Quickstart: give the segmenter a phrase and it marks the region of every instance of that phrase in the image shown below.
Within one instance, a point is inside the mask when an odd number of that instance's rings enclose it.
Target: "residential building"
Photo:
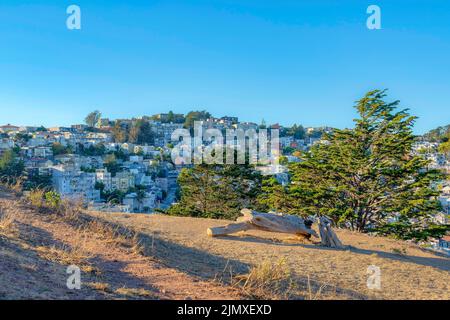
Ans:
[[[0,132],[2,133],[6,133],[15,131],[19,131],[20,127],[9,124],[5,125],[0,126]]]
[[[101,182],[104,186],[104,190],[109,191],[112,189],[112,177],[110,172],[105,168],[106,169],[97,169],[95,173],[96,175],[96,180],[97,182]]]
[[[156,194],[152,193],[145,192],[141,198],[139,197],[137,193],[131,193],[126,195],[123,201],[123,205],[129,206],[132,212],[149,212],[155,208],[156,208]]]
[[[100,201],[100,191],[95,189],[96,175],[95,173],[89,173],[80,171],[73,167],[61,165],[52,167],[52,180],[54,189],[60,194],[62,198],[76,199],[80,199],[86,202],[96,202]]]
[[[123,192],[127,191],[131,188],[135,187],[135,178],[133,174],[129,172],[125,171],[121,171],[121,172],[116,173],[116,176],[111,178],[111,188],[114,190],[119,190]]]

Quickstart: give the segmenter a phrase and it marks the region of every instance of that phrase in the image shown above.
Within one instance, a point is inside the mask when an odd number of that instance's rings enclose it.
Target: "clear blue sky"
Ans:
[[[354,115],[353,102],[372,88],[389,88],[391,99],[401,99],[403,107],[409,107],[412,113],[420,117],[415,129],[419,132],[450,123],[450,0],[379,0],[367,1],[345,0],[182,0],[178,1],[96,0],[40,0],[1,0],[0,5],[0,122],[24,125],[67,125],[81,122],[88,112],[97,109],[110,118],[138,116],[171,110],[184,113],[192,109],[207,109],[216,116],[237,115],[242,120],[286,124],[301,123],[308,126],[329,125],[339,127],[351,126]],[[66,7],[72,4],[80,5],[82,12],[82,31],[69,31],[66,27]],[[382,30],[371,31],[366,28],[366,10],[369,4],[378,4],[382,10]]]

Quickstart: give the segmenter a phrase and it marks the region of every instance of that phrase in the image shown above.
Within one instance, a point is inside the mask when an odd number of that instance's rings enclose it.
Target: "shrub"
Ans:
[[[60,207],[61,203],[61,198],[59,194],[57,192],[53,191],[49,191],[45,193],[45,202],[47,206],[53,209],[57,209]]]

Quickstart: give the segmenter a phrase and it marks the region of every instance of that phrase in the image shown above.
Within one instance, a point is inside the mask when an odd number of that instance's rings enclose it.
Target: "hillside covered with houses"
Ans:
[[[42,127],[19,126],[8,124],[0,126],[0,156],[14,158],[23,174],[25,189],[46,188],[56,191],[62,199],[80,200],[92,211],[150,213],[166,210],[179,200],[179,186],[177,182],[182,169],[190,165],[174,164],[171,159],[171,151],[174,145],[171,136],[176,129],[191,128],[194,121],[200,121],[204,128],[212,128],[224,131],[228,129],[258,130],[264,128],[278,129],[280,133],[279,143],[282,154],[280,164],[254,167],[264,175],[272,175],[283,185],[290,183],[286,168],[289,163],[299,162],[302,154],[321,140],[322,134],[334,130],[328,127],[314,128],[305,128],[300,125],[285,127],[278,124],[268,125],[263,120],[261,124],[242,122],[236,117],[227,117],[215,118],[205,111],[190,112],[186,115],[170,113],[131,119],[109,120],[96,111],[87,116],[85,124],[77,124],[66,127]],[[418,138],[413,148],[413,155],[421,155],[429,160],[429,169],[438,169],[450,174],[450,161],[448,153],[442,152],[442,144],[446,142],[426,135]],[[448,224],[448,216],[450,212],[450,182],[442,181],[433,187],[440,191],[439,200],[442,206],[442,212],[435,216],[435,223]],[[431,243],[434,247],[446,250],[449,245],[447,237]]]
[[[248,122],[239,122],[237,117],[214,118],[206,112],[192,112],[187,115],[169,113],[134,119],[125,119],[111,120],[97,116],[93,124],[88,115],[86,120],[87,124],[79,124],[66,127],[45,127],[17,126],[9,124],[0,126],[0,155],[11,150],[22,163],[28,189],[39,187],[53,188],[63,198],[80,199],[93,210],[113,212],[152,212],[156,209],[165,209],[177,200],[177,178],[184,165],[174,165],[170,158],[172,145],[171,134],[177,129],[192,126],[192,120],[200,120],[204,128],[255,130],[265,125]],[[305,150],[320,139],[321,128],[302,129],[304,127],[284,128],[278,125],[273,126],[281,130],[280,146],[287,154],[287,160],[296,161],[296,157],[292,155],[296,151]],[[266,168],[260,170],[272,172]]]

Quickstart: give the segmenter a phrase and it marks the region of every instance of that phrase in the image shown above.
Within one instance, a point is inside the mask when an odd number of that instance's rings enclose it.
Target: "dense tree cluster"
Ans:
[[[189,169],[184,169],[179,179],[181,190],[181,201],[171,209],[172,213],[195,216],[218,218],[235,218],[243,206],[307,216],[312,215],[325,215],[330,217],[336,225],[362,232],[376,232],[405,239],[424,239],[430,236],[440,236],[449,230],[448,226],[438,226],[432,223],[432,216],[440,211],[440,204],[437,200],[439,192],[431,187],[446,177],[438,170],[427,170],[429,162],[420,155],[414,156],[411,151],[416,138],[413,134],[412,130],[416,117],[410,115],[407,110],[399,110],[399,101],[385,102],[385,91],[376,90],[369,93],[357,102],[356,108],[359,114],[353,129],[335,130],[329,133],[323,133],[322,143],[314,145],[310,151],[301,154],[302,161],[289,166],[291,183],[287,186],[283,186],[274,178],[262,178],[251,175],[252,168],[246,166],[244,171],[237,166],[213,166],[199,165]],[[231,167],[236,174],[229,174]],[[252,190],[249,194],[242,190]]]
[[[261,176],[250,167],[245,165],[211,165],[201,164],[188,169],[183,169],[178,179],[180,186],[181,197],[179,202],[170,208],[170,214],[210,218],[227,219],[234,219],[238,217],[239,213],[242,208],[251,208],[257,206],[257,195],[260,189],[261,183]]]
[[[424,135],[424,138],[429,141],[436,142],[448,142],[450,139],[450,125],[445,126],[439,127],[430,131]]]
[[[131,125],[129,125],[120,121],[116,121],[112,131],[113,138],[115,142],[120,143],[128,142],[131,143],[144,145],[147,144],[153,144],[154,142],[155,135],[153,131],[149,122],[142,119],[132,121]]]
[[[429,162],[421,156],[412,156],[411,152],[415,137],[411,131],[416,118],[412,116],[405,110],[397,111],[398,101],[388,103],[383,100],[385,96],[385,91],[372,91],[357,103],[356,107],[360,117],[356,120],[355,129],[335,130],[330,134],[325,134],[323,143],[315,145],[310,152],[303,155],[303,161],[290,166],[292,183],[287,189],[275,184],[269,189],[267,204],[276,209],[294,212],[305,215],[315,214],[330,216],[337,225],[345,226],[358,231],[377,231],[384,234],[391,234],[403,238],[418,238],[445,233],[446,227],[437,227],[431,222],[432,215],[439,212],[440,205],[436,198],[440,193],[431,188],[432,184],[445,178],[438,170],[426,170]]]
[[[60,155],[69,154],[73,152],[72,148],[69,146],[64,146],[60,143],[56,142],[52,144],[52,149],[54,157],[55,156]]]

